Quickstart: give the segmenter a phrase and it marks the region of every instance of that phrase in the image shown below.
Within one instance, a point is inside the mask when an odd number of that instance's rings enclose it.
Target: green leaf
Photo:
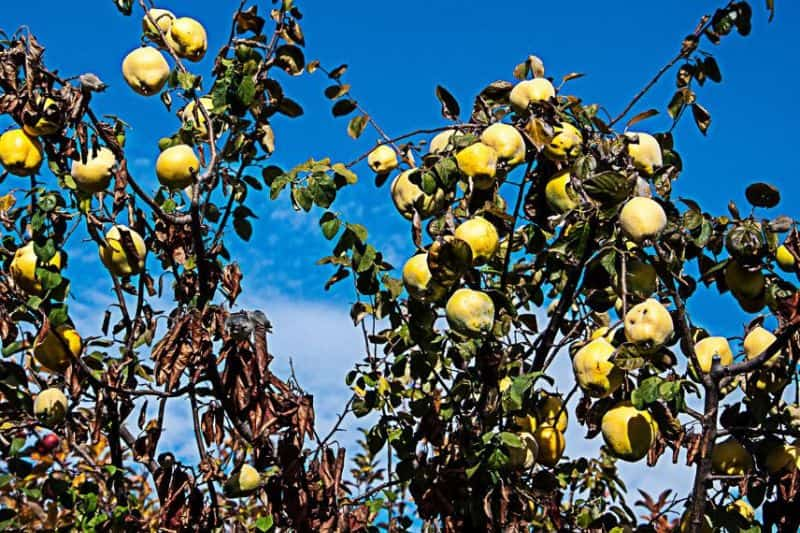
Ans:
[[[45,212],[52,212],[57,205],[57,197],[53,194],[43,194],[37,199],[37,204],[40,209]]]
[[[253,103],[256,92],[256,86],[254,81],[251,76],[246,76],[241,82],[237,88],[236,94],[238,99],[244,107],[249,107]]]
[[[331,286],[348,277],[350,273],[347,269],[343,267],[339,267],[335,273],[325,282],[324,288],[326,291],[330,289]],[[355,414],[355,402],[353,406]],[[369,412],[368,410],[364,415],[359,415],[363,416]],[[360,416],[357,414],[356,412],[356,416]]]
[[[345,64],[343,64],[335,68],[328,73],[328,77],[332,79],[339,79],[344,73],[347,69],[349,67]]]
[[[355,101],[350,99],[343,99],[337,101],[334,105],[332,109],[333,116],[336,117],[344,116],[350,113],[355,110],[357,106]]]
[[[460,108],[458,103],[452,94],[440,85],[437,85],[435,92],[437,98],[440,102],[442,107],[441,112],[445,118],[455,121],[459,121]]]
[[[349,169],[342,163],[335,163],[332,168],[336,175],[341,176],[346,182],[346,183],[351,185],[357,183],[358,179],[357,175]]]
[[[705,135],[711,123],[711,116],[709,112],[703,107],[699,104],[693,103],[691,107],[694,120],[699,130]]]
[[[54,257],[57,252],[53,239],[48,239],[44,245],[40,246],[34,242],[34,251],[40,264],[46,264]]]
[[[50,323],[51,327],[56,327],[63,324],[67,322],[68,318],[68,306],[65,304],[53,308],[48,315],[48,319]]]
[[[270,198],[273,200],[277,199],[281,192],[292,180],[291,175],[283,174],[274,178],[273,178],[270,184]]]
[[[467,476],[468,479],[471,479],[474,475],[480,468],[482,464],[483,463],[479,462],[467,468],[465,472]]]
[[[748,186],[745,192],[747,200],[755,207],[760,207],[771,208],[776,206],[780,201],[780,193],[777,188],[769,184],[761,182],[757,182]]]
[[[127,16],[131,15],[132,11],[133,4],[133,0],[113,0],[117,8],[122,14]]]
[[[664,400],[669,401],[681,394],[681,381],[664,381],[658,385],[658,394],[660,398]]]
[[[323,174],[310,181],[308,189],[315,203],[319,206],[325,208],[329,207],[335,199],[337,190],[333,180],[328,174]]]
[[[326,88],[324,91],[325,96],[330,99],[333,100],[345,95],[349,92],[350,86],[349,84],[335,84]]]
[[[352,223],[347,223],[346,225],[347,229],[351,231],[358,240],[363,243],[367,240],[368,234],[367,229],[363,225]]]
[[[291,118],[295,118],[301,116],[304,112],[302,107],[296,102],[287,97],[283,97],[278,107],[277,111],[282,114]]]
[[[14,437],[12,440],[11,445],[9,449],[9,456],[17,456],[24,446],[26,442],[24,438]]]
[[[501,432],[499,435],[500,440],[503,444],[509,448],[518,449],[524,449],[525,445],[521,439],[515,433],[505,432]]]
[[[327,210],[321,217],[319,223],[323,234],[326,239],[331,240],[338,232],[342,223],[335,214]]]
[[[234,229],[238,236],[245,241],[249,241],[252,235],[252,226],[249,220],[245,218],[234,218],[233,223]]]
[[[179,86],[186,91],[190,91],[199,86],[201,77],[188,72],[179,71],[177,74],[177,81]]]
[[[368,120],[367,115],[357,115],[350,120],[347,127],[347,132],[350,137],[354,139],[358,139],[363,132],[367,124]]]
[[[358,262],[356,269],[356,271],[360,273],[369,270],[374,264],[377,253],[376,249],[371,245],[367,245]]]
[[[649,109],[640,113],[639,113],[630,119],[626,124],[626,129],[648,118],[658,115],[659,112],[655,109]]]
[[[274,524],[273,518],[271,514],[267,516],[263,516],[258,518],[255,523],[255,526],[257,530],[262,532],[266,532],[272,529]]]
[[[58,272],[54,272],[44,268],[36,268],[36,278],[41,282],[42,286],[45,290],[49,290],[53,289],[57,287],[61,284],[63,278]]]
[[[721,72],[717,63],[713,56],[707,56],[702,63],[703,70],[710,80],[711,80],[719,84],[722,80]]]
[[[433,169],[440,183],[441,183],[447,188],[458,180],[460,176],[457,164],[455,159],[449,157],[447,158],[443,158],[436,162]]]
[[[501,469],[507,465],[509,461],[509,457],[504,452],[499,449],[495,449],[491,454],[487,460],[487,464],[490,469],[497,470]]]
[[[669,103],[667,108],[669,116],[674,119],[680,114],[686,105],[685,89],[680,89],[674,93]]]
[[[305,58],[303,52],[299,47],[290,44],[286,44],[278,47],[275,52],[275,64],[277,65],[289,74],[295,76],[302,74],[305,67]]]
[[[311,209],[314,199],[307,187],[297,186],[292,186],[292,200],[297,211],[301,209],[307,212]]]
[[[583,185],[584,189],[589,196],[602,202],[618,203],[624,200],[629,196],[631,189],[631,184],[626,176],[614,171],[607,171],[593,175],[585,181]]]
[[[658,376],[653,376],[643,380],[641,384],[631,393],[631,401],[635,408],[642,410],[647,404],[657,401],[660,397],[659,388],[664,379]]]

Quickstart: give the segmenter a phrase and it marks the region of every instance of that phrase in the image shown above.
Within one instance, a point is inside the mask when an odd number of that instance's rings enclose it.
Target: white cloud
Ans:
[[[340,300],[336,304],[290,298],[274,290],[254,288],[241,296],[241,308],[264,311],[274,327],[269,339],[270,351],[275,358],[271,369],[283,379],[289,378],[291,360],[299,384],[315,398],[317,432],[323,436],[330,430],[350,395],[343,376],[363,357],[363,341],[360,330],[352,325],[346,304]],[[648,468],[642,463],[618,463],[621,477],[628,487],[629,504],[638,498],[637,488],[655,495],[668,488],[684,494],[689,491],[693,470],[683,465],[684,453],[676,466],[671,463],[671,452],[667,451],[655,468]],[[174,399],[167,402],[164,433],[158,451],[171,451],[184,461],[195,464],[198,460],[188,400]],[[113,294],[104,286],[80,293],[82,297],[71,302],[72,316],[81,331],[97,333],[102,316],[96,314],[114,300]],[[566,456],[595,456],[602,444],[602,435],[590,440],[584,439],[585,429],[572,418],[566,434],[567,443]],[[557,391],[567,393],[574,383],[569,355],[564,351],[558,355],[550,369]],[[346,417],[337,441],[348,449],[348,458],[358,452],[353,445],[360,435],[356,428],[367,426],[369,421],[357,419],[352,416]],[[157,402],[150,401],[149,415],[154,417]],[[570,411],[574,412],[579,393],[571,400]],[[129,422],[132,431],[134,422],[132,417]]]
[[[300,386],[314,396],[318,432],[323,435],[328,433],[350,396],[350,391],[344,382],[345,375],[363,356],[363,341],[359,330],[353,326],[346,307],[316,302],[289,299],[284,296],[251,291],[242,296],[242,307],[249,309],[260,309],[267,315],[273,326],[273,333],[269,338],[270,351],[275,358],[271,369],[284,380],[290,375],[290,359]],[[354,442],[358,436],[356,430],[361,424],[351,416],[346,419],[343,428],[352,430],[338,439],[344,444]]]

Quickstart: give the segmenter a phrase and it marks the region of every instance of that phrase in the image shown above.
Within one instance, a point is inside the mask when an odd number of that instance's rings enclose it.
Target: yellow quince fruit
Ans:
[[[546,183],[545,190],[545,198],[548,205],[555,213],[563,213],[572,210],[578,206],[577,196],[570,185],[570,173],[568,169],[557,174]]]
[[[480,137],[480,142],[494,149],[497,154],[497,158],[502,161],[506,161],[510,165],[517,165],[525,160],[526,152],[524,139],[518,130],[513,126],[501,123],[495,123],[484,130]]]
[[[102,262],[111,273],[117,276],[127,276],[139,274],[144,268],[147,249],[144,241],[140,234],[134,230],[122,225],[115,225],[110,228],[106,235],[103,243],[99,249],[99,255]],[[129,245],[125,244],[126,239],[130,239]]]
[[[619,214],[619,223],[625,235],[637,244],[641,244],[643,241],[653,239],[659,236],[666,226],[667,220],[664,210],[658,202],[646,197],[634,197],[625,204]]]
[[[385,173],[397,168],[398,164],[398,160],[396,152],[390,145],[382,144],[375,148],[368,156],[368,165],[373,171],[380,174]]]
[[[87,160],[84,162],[80,160],[72,162],[71,171],[71,175],[78,189],[88,193],[96,193],[107,189],[110,183],[114,167],[116,164],[116,158],[113,152],[106,147],[101,147],[95,152],[90,151],[87,155]]]
[[[162,89],[170,74],[170,67],[161,52],[155,48],[147,46],[139,48],[129,53],[124,59],[122,65],[123,76],[130,87],[139,94],[149,96],[157,93]]]
[[[446,288],[435,280],[433,280],[428,265],[428,253],[422,253],[413,256],[406,262],[402,270],[402,278],[404,286],[411,297],[424,301],[436,301],[443,297],[446,292]]]
[[[573,368],[577,383],[587,395],[600,398],[610,395],[621,385],[624,377],[624,372],[610,360],[615,351],[614,347],[604,336],[591,341],[580,349],[573,358]]]
[[[411,169],[400,173],[393,181],[390,188],[393,202],[395,206],[402,216],[410,220],[413,219],[415,206],[419,211],[420,216],[423,220],[429,218],[446,205],[446,197],[443,190],[437,189],[434,193],[429,195],[424,193],[422,189],[411,181],[410,178],[415,169]]]
[[[556,428],[551,426],[539,426],[534,433],[534,437],[538,446],[538,453],[535,459],[541,464],[550,467],[555,466],[562,457],[566,444],[564,434]]]
[[[455,237],[464,241],[468,244],[472,252],[473,265],[478,265],[483,264],[490,260],[498,250],[499,242],[499,235],[495,226],[483,217],[476,216],[459,225],[455,231]]]
[[[34,346],[33,354],[35,359],[44,367],[53,372],[60,373],[65,371],[72,359],[79,357],[81,352],[82,342],[80,335],[72,328],[63,324],[55,328],[51,328],[47,333],[41,342]]]
[[[712,472],[719,475],[741,476],[753,469],[753,459],[751,454],[735,439],[731,438],[721,443],[715,444],[712,450],[711,456],[712,462]]]
[[[526,110],[531,103],[549,100],[555,96],[555,89],[550,81],[544,78],[536,78],[534,79],[521,81],[514,86],[509,95],[509,99],[512,106],[518,112]]]
[[[171,24],[167,40],[167,44],[174,50],[176,54],[191,61],[199,61],[205,56],[208,46],[206,30],[197,20],[187,17],[181,17],[173,20]]]
[[[652,175],[657,167],[663,166],[663,158],[661,148],[657,140],[651,135],[644,133],[636,133],[630,132],[625,134],[632,141],[628,144],[627,149],[635,167],[648,175]]]
[[[451,329],[468,337],[476,337],[491,331],[494,324],[495,305],[489,296],[483,292],[466,288],[462,288],[455,291],[448,300],[445,307],[447,321]]]
[[[185,188],[194,182],[200,167],[200,163],[198,158],[191,146],[182,144],[165,149],[159,156],[156,162],[156,173],[159,181],[162,185],[171,190],[176,190]]]
[[[21,129],[11,129],[0,135],[0,162],[7,171],[11,174],[22,177],[32,175],[37,173],[42,162],[43,158],[42,146],[36,138],[29,136],[26,132]]]
[[[498,154],[493,148],[483,143],[479,142],[466,147],[457,153],[456,158],[458,166],[462,173],[471,178],[476,188],[481,189],[486,189],[491,188],[494,183],[497,170]]]
[[[628,402],[621,402],[604,414],[601,421],[601,429],[605,442],[615,457],[627,461],[634,462],[643,458],[655,441],[658,431],[658,426],[648,411],[636,409]]]
[[[36,274],[36,269],[39,262],[34,249],[33,241],[31,241],[16,250],[9,267],[9,272],[16,285],[26,292],[30,294],[38,295],[42,294],[43,288],[41,282]],[[62,266],[62,254],[58,250],[53,257],[49,259],[45,266],[52,270],[60,270]]]
[[[562,122],[554,128],[554,135],[549,144],[544,147],[544,152],[546,156],[553,160],[560,161],[568,158],[577,156],[583,141],[583,137],[580,131],[574,126],[567,122]]]
[[[49,388],[42,391],[36,396],[33,406],[34,415],[46,426],[53,426],[62,422],[65,417],[68,405],[67,399],[61,390],[54,388]]]
[[[719,355],[721,366],[729,366],[733,361],[733,355],[728,340],[724,337],[706,337],[695,344],[695,352],[702,372],[706,373],[710,372],[714,355]]]
[[[662,345],[672,334],[674,330],[674,325],[670,314],[662,304],[654,299],[650,298],[632,307],[624,317],[624,329],[627,340],[636,343],[649,343],[653,347]]]

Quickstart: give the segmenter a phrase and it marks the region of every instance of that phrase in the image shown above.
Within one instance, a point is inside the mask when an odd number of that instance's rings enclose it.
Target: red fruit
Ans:
[[[37,451],[43,454],[51,452],[59,447],[60,441],[59,437],[55,434],[51,433],[44,436],[37,444]]]

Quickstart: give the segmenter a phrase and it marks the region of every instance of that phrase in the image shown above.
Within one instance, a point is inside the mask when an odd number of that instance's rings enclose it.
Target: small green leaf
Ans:
[[[253,103],[256,92],[256,86],[251,76],[246,76],[241,82],[237,88],[236,93],[238,99],[244,107],[249,107]]]
[[[626,199],[632,190],[631,183],[625,175],[612,171],[606,171],[590,176],[583,184],[584,189],[589,196],[602,202],[618,203]]]
[[[297,186],[292,186],[292,200],[297,211],[301,209],[307,212],[311,209],[314,199],[307,187]]]
[[[53,308],[48,315],[48,319],[50,323],[51,327],[56,327],[61,325],[67,322],[68,318],[68,306],[65,304]]]
[[[178,71],[177,76],[177,81],[179,86],[186,91],[190,91],[199,86],[200,80],[200,76],[195,75],[189,72]]]
[[[328,77],[332,79],[339,79],[344,73],[347,69],[349,67],[345,64],[343,64],[335,68],[329,72]]]
[[[356,109],[356,104],[354,100],[348,99],[337,100],[332,109],[333,116],[336,117],[344,116],[350,113]]]
[[[270,196],[272,200],[277,199],[281,192],[292,180],[291,176],[286,174],[282,174],[282,175],[275,177],[272,181],[270,185]]]
[[[289,74],[295,76],[302,74],[305,67],[305,58],[303,52],[299,47],[290,44],[286,44],[278,47],[275,51],[275,64],[277,65]]]
[[[709,112],[703,107],[700,104],[694,103],[691,107],[694,120],[699,130],[705,135],[711,123],[711,116]]]
[[[234,229],[238,236],[245,241],[249,241],[252,235],[252,226],[249,220],[242,218],[234,218],[233,223]]]
[[[255,526],[258,531],[265,532],[269,531],[273,528],[274,522],[272,516],[268,515],[269,516],[263,516],[258,518],[255,523]]]
[[[326,239],[331,240],[338,232],[342,223],[335,214],[327,210],[320,219],[319,223],[323,234]]]
[[[283,97],[278,107],[277,111],[282,114],[291,118],[295,118],[301,116],[304,112],[302,107],[296,102],[287,97]]]
[[[352,223],[347,223],[347,229],[351,231],[359,241],[363,243],[367,240],[368,234],[367,229],[363,225]]]
[[[506,446],[510,448],[517,449],[524,449],[525,445],[518,435],[508,432],[501,432],[499,435],[500,441]]]
[[[437,98],[440,102],[442,107],[441,110],[443,117],[455,121],[459,121],[460,108],[458,103],[452,94],[446,89],[440,85],[437,85],[435,92]]]
[[[643,380],[641,384],[631,393],[631,401],[636,408],[641,410],[648,404],[656,401],[660,398],[659,388],[664,379],[658,376],[653,376]]]
[[[357,139],[361,136],[367,124],[368,119],[367,115],[357,115],[350,120],[348,124],[347,131],[348,135],[353,139]]]
[[[356,271],[360,273],[369,270],[374,264],[377,253],[376,249],[371,245],[367,245],[359,260]]]
[[[335,163],[332,167],[333,170],[337,175],[343,177],[346,183],[351,185],[357,183],[358,179],[357,175],[349,169],[342,163]]]
[[[350,86],[349,84],[335,84],[328,87],[323,91],[326,97],[332,100],[339,98],[343,96],[349,92]]]
[[[12,440],[11,445],[9,449],[9,455],[13,457],[13,456],[17,456],[24,446],[26,442],[24,438],[14,437]]]
[[[747,199],[753,206],[758,207],[771,208],[776,206],[780,201],[780,193],[777,188],[769,184],[761,182],[757,182],[748,186],[745,193]]]

